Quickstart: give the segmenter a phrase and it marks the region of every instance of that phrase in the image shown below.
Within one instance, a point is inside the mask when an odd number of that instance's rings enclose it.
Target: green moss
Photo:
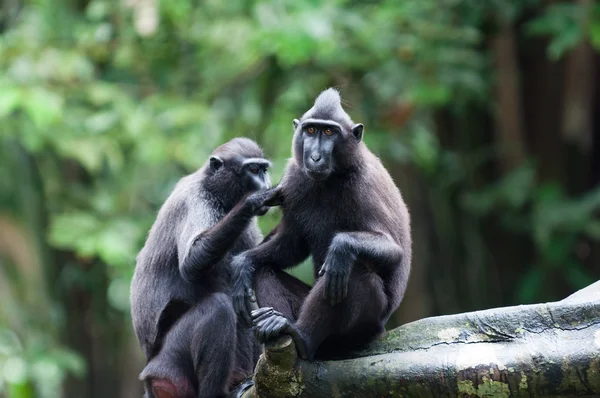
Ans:
[[[502,382],[492,380],[485,376],[483,378],[483,383],[478,385],[477,392],[477,397],[496,398],[508,398],[510,395],[510,390],[507,384]]]
[[[475,395],[476,393],[476,389],[475,389],[471,380],[465,380],[463,381],[459,381],[457,382],[458,390],[458,397],[462,397],[465,394],[471,395]]]
[[[577,368],[569,363],[569,359],[564,358],[561,366],[563,373],[561,382],[558,388],[559,392],[572,390],[573,388],[577,391],[586,391],[586,386],[583,381],[582,381]]]
[[[588,384],[598,390],[600,389],[600,359],[595,358],[590,361],[589,367],[586,372]]]
[[[528,388],[527,377],[525,373],[523,372],[521,372],[521,380],[519,384],[519,389],[521,390],[525,390],[525,392]]]

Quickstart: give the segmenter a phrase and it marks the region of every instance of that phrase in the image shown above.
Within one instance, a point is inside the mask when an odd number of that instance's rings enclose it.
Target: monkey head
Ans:
[[[271,165],[270,161],[265,158],[262,150],[255,141],[246,138],[235,138],[218,147],[211,155],[204,167],[205,172],[204,187],[227,208],[231,208],[247,194],[263,189],[269,189],[271,185],[268,169]]]
[[[310,178],[316,181],[326,180],[331,174],[337,171],[341,172],[351,166],[356,157],[350,155],[358,146],[361,142],[364,128],[363,124],[355,124],[341,106],[340,94],[334,88],[329,88],[321,93],[317,98],[312,108],[307,111],[300,119],[293,119],[294,133],[293,148],[294,158],[298,165],[302,165],[303,169]]]

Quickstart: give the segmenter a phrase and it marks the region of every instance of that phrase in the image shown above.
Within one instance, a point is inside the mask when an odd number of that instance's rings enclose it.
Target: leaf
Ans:
[[[15,87],[3,87],[1,91],[3,92],[0,96],[0,119],[5,117],[9,115],[16,109],[20,102],[20,94],[19,90]]]
[[[558,3],[549,6],[543,15],[526,24],[526,29],[529,34],[538,35],[550,35],[552,39],[548,48],[548,55],[550,59],[557,60],[567,51],[575,47],[582,41],[584,36],[585,16],[586,8],[579,4],[575,4]]]
[[[4,357],[8,356],[15,355],[20,352],[22,352],[23,348],[20,340],[16,333],[11,330],[3,328],[4,329],[0,329],[0,357]]]
[[[126,313],[129,312],[130,306],[130,281],[119,278],[120,279],[114,279],[110,284],[108,290],[108,298],[111,305],[115,308]]]
[[[64,140],[56,143],[59,152],[63,157],[75,159],[88,171],[92,173],[98,172],[102,166],[105,155],[104,140],[92,137],[86,137],[84,138],[72,138],[68,140]]]
[[[548,50],[549,58],[553,60],[558,60],[566,52],[576,47],[581,41],[583,37],[583,31],[580,29],[571,28],[566,30],[559,35],[554,38],[549,45]]]
[[[414,162],[425,171],[428,173],[433,173],[437,165],[439,158],[439,144],[435,135],[425,127],[420,127],[415,130],[410,143]]]
[[[91,132],[96,134],[105,132],[112,128],[116,125],[119,120],[119,115],[115,111],[110,110],[110,111],[99,112],[92,115],[85,121],[85,127]]]
[[[96,254],[96,233],[101,226],[100,220],[93,215],[83,212],[71,212],[55,215],[50,225],[49,240],[52,245],[58,248],[69,249],[74,250],[84,256],[90,256]]]
[[[600,50],[600,18],[597,19],[590,24],[589,31],[589,35],[592,46],[597,50]]]
[[[62,97],[56,93],[39,86],[23,91],[22,104],[38,129],[46,129],[61,119],[63,114],[64,101]]]
[[[125,221],[119,220],[106,223],[98,233],[97,242],[97,252],[106,263],[115,266],[126,266],[135,263],[135,257],[138,249],[138,242],[142,236],[141,229],[133,223]]]
[[[81,377],[86,374],[86,364],[84,359],[78,354],[70,350],[64,349],[57,350],[52,350],[51,357],[61,368],[65,369],[76,376]]]

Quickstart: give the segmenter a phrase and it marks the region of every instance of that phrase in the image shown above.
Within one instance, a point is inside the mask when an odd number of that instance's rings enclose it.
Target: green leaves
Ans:
[[[85,212],[78,211],[56,215],[52,221],[49,239],[54,246],[75,251],[81,257],[98,257],[111,266],[130,267],[135,263],[135,256],[139,250],[138,243],[145,233],[133,220],[115,219],[106,219],[100,216]]]
[[[18,89],[7,85],[3,87],[0,84],[0,91],[3,93],[0,96],[0,120],[6,117],[18,108],[20,101],[20,93]]]
[[[600,5],[593,3],[590,7],[579,3],[568,3],[562,2],[549,5],[541,16],[528,23],[527,28],[527,32],[534,35],[547,35],[552,38],[548,47],[548,56],[552,59],[556,60],[560,59],[563,54],[574,48],[578,45],[588,36],[592,43],[596,48],[600,48]]]

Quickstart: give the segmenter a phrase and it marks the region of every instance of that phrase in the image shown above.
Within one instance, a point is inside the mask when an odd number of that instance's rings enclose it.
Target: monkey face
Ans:
[[[303,154],[303,162],[304,170],[310,178],[317,181],[321,181],[327,179],[335,167],[334,149],[343,138],[341,126],[335,122],[322,120],[308,120],[302,123],[301,130],[301,135]]]
[[[236,138],[216,149],[211,156],[205,170],[205,179],[203,183],[203,187],[217,197],[226,208],[231,207],[245,196],[258,190],[271,188],[271,184],[268,169],[271,165],[270,161],[264,158],[262,151],[255,142],[245,138]]]
[[[250,192],[262,189],[269,189],[271,185],[268,169],[270,166],[270,162],[263,158],[250,158],[243,161],[241,170],[240,177],[244,179],[248,190]]]

